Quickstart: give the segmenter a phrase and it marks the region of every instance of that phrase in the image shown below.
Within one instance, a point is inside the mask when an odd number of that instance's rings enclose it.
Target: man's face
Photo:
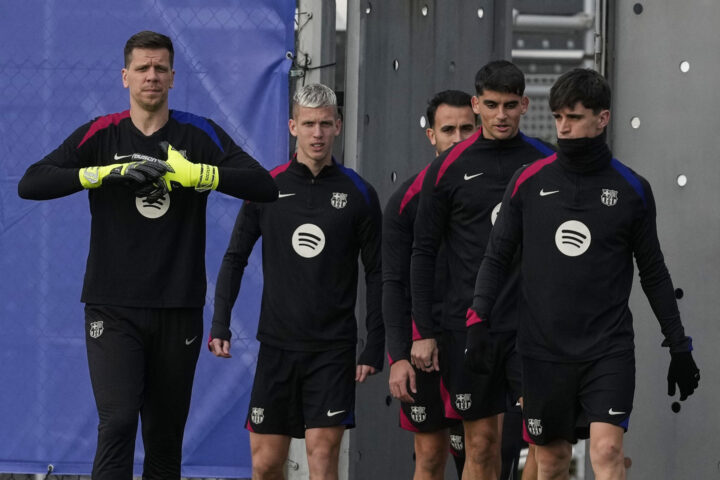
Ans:
[[[552,112],[556,125],[558,139],[594,138],[601,134],[609,122],[610,114],[609,110],[602,110],[595,114],[592,109],[585,108],[581,102],[577,102],[572,108],[568,107],[563,107]]]
[[[492,140],[503,140],[510,139],[516,136],[519,130],[520,117],[526,113],[529,102],[527,97],[511,93],[502,93],[485,89],[481,95],[472,96],[473,111],[480,116],[484,138]]]
[[[131,53],[131,60],[127,68],[122,68],[122,78],[124,87],[129,89],[131,105],[149,112],[157,111],[167,107],[168,101],[168,90],[173,87],[174,71],[170,65],[170,55],[168,49],[148,49],[134,48]]]
[[[295,105],[293,115],[289,122],[289,129],[291,134],[297,138],[297,150],[298,160],[302,163],[309,161],[328,165],[332,157],[332,150],[335,137],[339,135],[341,130],[341,121],[337,115],[336,107],[322,107],[316,108],[304,107]]]
[[[476,130],[476,118],[470,105],[463,107],[452,106],[447,104],[440,104],[436,110],[434,120],[434,127],[426,129],[426,134],[431,143],[435,147],[437,156],[455,143],[462,141],[471,136]]]

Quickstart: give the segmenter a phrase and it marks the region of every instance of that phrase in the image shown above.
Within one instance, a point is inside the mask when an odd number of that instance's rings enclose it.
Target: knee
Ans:
[[[568,445],[569,448],[535,448],[535,462],[538,466],[538,470],[550,475],[551,477],[568,471],[572,455],[572,448]]]
[[[99,429],[99,434],[117,438],[130,438],[134,439],[137,433],[138,419],[138,412],[130,410],[117,410],[100,415]]]
[[[591,441],[590,450],[592,464],[601,465],[624,464],[624,455],[622,447],[622,444],[610,438],[592,439]]]
[[[308,462],[316,466],[330,465],[337,461],[339,454],[339,445],[336,445],[329,442],[315,442],[306,445],[307,450]]]
[[[252,463],[253,479],[269,479],[284,479],[284,467],[285,459],[272,455],[266,455],[254,452],[252,455]]]
[[[495,460],[500,454],[500,447],[498,435],[489,432],[479,433],[480,434],[468,435],[466,432],[465,439],[465,453],[467,458],[474,463],[479,464],[483,464]]]
[[[437,448],[420,448],[416,445],[415,449],[416,459],[416,465],[418,469],[430,474],[436,474],[444,469],[448,453],[448,450],[443,451]]]

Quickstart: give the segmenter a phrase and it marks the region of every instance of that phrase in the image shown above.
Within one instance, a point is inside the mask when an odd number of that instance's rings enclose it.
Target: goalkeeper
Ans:
[[[87,189],[92,218],[90,246],[81,301],[85,303],[86,339],[90,376],[99,416],[98,439],[92,474],[93,480],[131,479],[138,418],[142,415],[142,433],[145,450],[143,479],[180,479],[182,439],[189,406],[195,367],[202,341],[203,313],[206,292],[205,253],[206,204],[210,190],[258,202],[272,201],[279,195],[272,177],[212,120],[168,108],[168,94],[174,79],[172,42],[167,36],[145,30],[132,36],[125,45],[122,81],[130,96],[130,110],[102,116],[78,128],[56,149],[28,169],[17,187],[21,198],[39,200],[54,199]]]

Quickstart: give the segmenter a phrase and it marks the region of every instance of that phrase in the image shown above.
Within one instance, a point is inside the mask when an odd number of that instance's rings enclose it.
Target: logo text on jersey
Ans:
[[[186,338],[185,341],[185,345],[191,345],[197,338],[197,336],[194,337],[190,339]]]
[[[166,214],[170,206],[170,195],[167,193],[157,200],[152,202],[148,200],[148,197],[136,197],[135,200],[136,207],[139,213],[146,218],[153,219],[159,218]]]
[[[123,155],[119,155],[117,152],[114,156],[114,160],[120,160],[126,158],[132,157],[133,155],[134,154]]]
[[[318,255],[323,251],[325,244],[325,235],[321,228],[313,224],[307,223],[297,227],[292,236],[292,246],[297,254],[304,258],[312,258]]]
[[[539,196],[546,196],[551,195],[557,193],[559,193],[559,190],[548,191],[544,191],[542,188],[539,194],[541,195]]]
[[[625,411],[616,411],[612,408],[610,408],[608,412],[610,416],[611,415],[622,415],[626,413]]]
[[[332,196],[330,201],[332,206],[337,209],[344,208],[347,204],[347,193],[333,192]]]
[[[294,193],[279,193],[278,196],[278,198],[283,198],[292,196],[297,195]]]
[[[333,411],[329,409],[327,412],[327,416],[330,417],[332,417],[342,413],[346,411],[344,409],[342,410]]]
[[[467,181],[475,178],[480,176],[484,174],[484,172],[480,172],[482,173],[478,173],[470,175],[466,173],[464,175],[464,180]]]

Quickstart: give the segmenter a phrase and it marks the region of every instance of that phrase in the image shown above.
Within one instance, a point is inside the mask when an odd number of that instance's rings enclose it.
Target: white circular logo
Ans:
[[[556,245],[560,252],[568,256],[573,257],[578,256],[586,252],[591,243],[591,235],[589,230],[582,222],[571,220],[563,223],[557,230],[555,236]]]
[[[170,195],[166,193],[165,195],[158,200],[152,203],[148,202],[147,197],[141,198],[136,196],[136,207],[141,215],[147,218],[154,219],[161,217],[168,211],[170,204]]]
[[[495,223],[501,207],[501,203],[498,203],[491,213],[491,224],[494,226]]]
[[[305,258],[311,258],[320,254],[324,248],[325,244],[325,237],[323,231],[317,226],[313,224],[302,224],[294,232],[292,238],[292,245],[297,254]]]

